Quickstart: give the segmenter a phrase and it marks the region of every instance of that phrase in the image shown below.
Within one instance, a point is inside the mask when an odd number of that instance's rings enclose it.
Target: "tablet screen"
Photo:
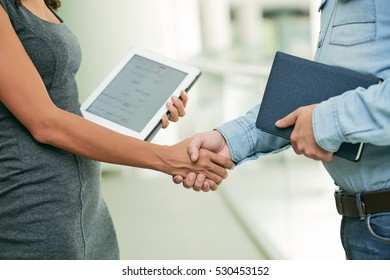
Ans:
[[[171,95],[188,74],[168,66],[138,55],[134,55],[123,68],[101,93],[86,109],[86,111],[140,133],[161,106]]]

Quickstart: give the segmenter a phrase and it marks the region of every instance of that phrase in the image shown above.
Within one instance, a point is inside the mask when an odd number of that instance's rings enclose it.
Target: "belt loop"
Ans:
[[[336,205],[337,212],[341,215],[343,215],[343,209],[341,197],[341,192],[338,190],[336,190],[334,194],[335,201]]]
[[[357,194],[356,192],[356,197],[357,209],[359,213],[359,215],[361,220],[365,220],[366,216],[365,211],[365,207],[364,202],[362,202],[361,198],[361,194],[359,191]]]

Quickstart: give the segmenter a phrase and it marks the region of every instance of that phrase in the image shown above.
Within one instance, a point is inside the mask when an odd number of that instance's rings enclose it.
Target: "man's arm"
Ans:
[[[252,160],[264,155],[281,151],[289,147],[289,141],[285,139],[269,134],[257,129],[255,125],[260,105],[259,103],[245,115],[223,124],[214,131],[198,134],[191,141],[188,148],[188,152],[193,161],[197,159],[196,155],[199,148],[204,148],[223,156],[231,158],[237,165],[242,163],[248,160]],[[193,188],[197,191],[204,190],[202,191],[216,190],[216,186],[212,189],[207,182],[202,176],[196,176],[192,173],[184,179],[180,176],[174,177],[174,182],[178,184],[182,183],[187,188]]]
[[[362,142],[380,146],[390,145],[390,103],[390,80],[388,79],[381,84],[372,86],[367,89],[359,88],[347,92],[339,96],[334,97],[315,106],[302,107],[284,118],[276,124],[280,127],[295,126],[292,136],[292,145],[297,153],[303,154],[310,158],[326,161],[332,160],[330,154],[337,151],[343,142],[356,143]]]

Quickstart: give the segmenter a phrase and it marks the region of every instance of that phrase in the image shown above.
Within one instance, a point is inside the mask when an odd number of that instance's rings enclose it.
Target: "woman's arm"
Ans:
[[[228,167],[232,166],[229,161],[206,151],[203,154],[204,158],[196,163],[192,163],[187,154],[185,141],[173,146],[162,146],[153,144],[120,134],[95,124],[81,117],[58,108],[51,100],[40,76],[24,49],[12,26],[8,16],[0,5],[0,100],[27,129],[36,140],[42,143],[52,145],[82,156],[100,161],[157,170],[172,175],[181,175],[185,177],[191,170],[204,174],[209,178],[219,184],[227,172],[224,168],[217,166],[219,164]]]

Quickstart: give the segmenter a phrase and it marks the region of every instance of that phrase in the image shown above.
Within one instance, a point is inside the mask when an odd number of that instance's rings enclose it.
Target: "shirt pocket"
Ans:
[[[365,43],[376,40],[376,13],[374,0],[339,0],[335,9],[335,14],[330,37],[330,44],[346,46],[351,46]]]

